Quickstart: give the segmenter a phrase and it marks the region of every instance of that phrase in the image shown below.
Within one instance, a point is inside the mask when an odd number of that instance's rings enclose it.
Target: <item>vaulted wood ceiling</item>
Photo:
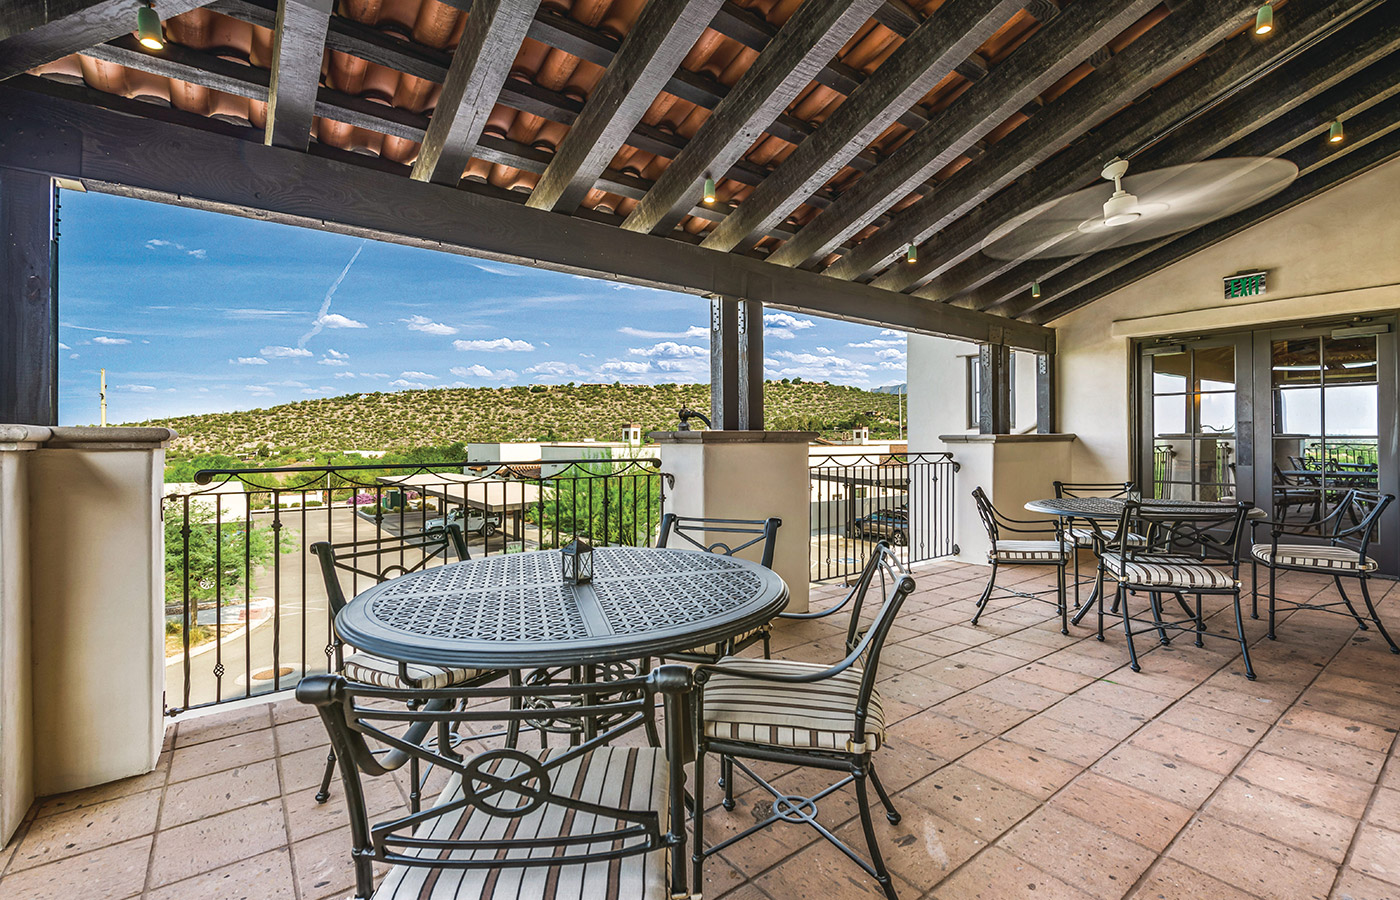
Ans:
[[[568,221],[583,220],[615,229],[619,248],[664,258],[678,244],[723,255],[750,286],[778,278],[802,288],[760,299],[868,321],[927,322],[928,331],[1045,346],[1036,327],[1400,153],[1400,0],[1278,0],[1273,34],[1260,38],[1251,27],[1259,0],[372,0],[158,0],[168,42],[160,52],[143,49],[133,34],[136,2],[19,0],[0,13],[0,97],[22,122],[27,101],[69,123],[79,107],[93,107],[103,130],[126,126],[166,137],[194,131],[328,160],[525,208],[519,220],[571,241]],[[1255,208],[1177,237],[1066,260],[998,261],[979,253],[983,238],[1009,218],[1047,200],[1094,183],[1108,158],[1130,156],[1136,171],[1219,156],[1279,155],[1299,164],[1299,181]],[[1346,122],[1347,141],[1332,146],[1322,136],[1338,117]],[[564,255],[521,251],[520,255],[565,267]],[[704,259],[690,247],[675,254],[678,269]],[[718,182],[715,203],[701,198],[707,176]],[[425,188],[404,188],[404,198],[432,197]],[[645,277],[616,263],[622,277]]]

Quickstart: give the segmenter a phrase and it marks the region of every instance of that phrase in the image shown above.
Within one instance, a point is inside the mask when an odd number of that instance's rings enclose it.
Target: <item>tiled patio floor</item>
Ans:
[[[1245,681],[1236,645],[1217,635],[1200,650],[1184,640],[1146,652],[1141,675],[1128,671],[1121,630],[1099,644],[1087,627],[1061,637],[1050,607],[1030,602],[996,604],[978,629],[966,624],[986,569],[937,563],[918,568],[918,586],[884,656],[882,689],[891,737],[876,761],[905,818],[898,827],[876,822],[902,898],[1010,900],[1324,898],[1375,900],[1400,897],[1400,763],[1393,758],[1400,715],[1400,662],[1379,639],[1337,616],[1305,611],[1282,621],[1278,642],[1263,640],[1262,622],[1249,622],[1259,681]],[[325,733],[293,700],[183,720],[170,728],[167,751],[153,774],[41,802],[3,855],[0,897],[10,900],[81,897],[85,900],[314,899],[350,896],[352,879],[340,792],[321,808],[312,799],[325,757]],[[875,895],[862,873],[804,826],[784,826],[737,845],[708,865],[704,897],[734,900],[834,900]],[[780,625],[774,654],[815,659],[839,657],[836,622]],[[718,839],[752,819],[762,798],[751,790],[733,813],[707,812],[708,837]],[[821,820],[860,845],[852,798],[837,796],[822,805]],[[1296,599],[1333,591],[1321,578],[1289,577],[1280,592]],[[401,782],[385,778],[371,803],[385,809],[405,801]],[[1383,610],[1400,631],[1400,588],[1378,581]],[[1012,570],[1004,581],[1029,588],[1049,584],[1044,570]],[[1210,622],[1216,635],[1233,632],[1233,617],[1218,612]],[[804,794],[816,784],[807,774],[779,781]]]

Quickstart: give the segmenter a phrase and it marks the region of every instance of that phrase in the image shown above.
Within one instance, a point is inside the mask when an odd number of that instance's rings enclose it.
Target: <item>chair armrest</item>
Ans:
[[[701,664],[694,669],[697,682],[703,683],[716,674],[728,675],[732,677],[777,683],[811,683],[829,679],[849,669],[858,657],[859,652],[854,652],[840,662],[819,671],[796,674],[762,673],[715,664]]]

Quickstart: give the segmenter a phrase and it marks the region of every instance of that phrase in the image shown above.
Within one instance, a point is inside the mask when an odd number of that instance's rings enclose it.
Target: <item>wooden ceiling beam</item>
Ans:
[[[1132,259],[1126,259],[1109,274],[1080,279],[1085,285],[1031,314],[1031,320],[1039,323],[1052,321],[1135,282],[1225,239],[1338,186],[1370,170],[1400,157],[1400,110],[1389,104],[1389,124],[1366,134],[1349,136],[1350,143],[1340,148],[1329,148],[1332,157],[1325,163],[1314,166],[1283,191],[1255,206],[1186,234],[1146,248],[1122,248],[1120,252]]]
[[[150,199],[460,253],[697,294],[721,293],[824,316],[980,342],[998,338],[1017,348],[1042,352],[1050,347],[1054,334],[1047,329],[791,269],[739,255],[716,253],[666,237],[638,234],[578,217],[559,216],[457,188],[413,181],[394,174],[152,120],[144,120],[11,87],[0,89],[0,119],[16,126],[0,134],[0,165],[81,180],[94,190],[113,185]]]
[[[1028,104],[1153,7],[1155,0],[1106,0],[1074,6],[1046,22],[983,80],[974,84],[943,113],[903,143],[871,173],[864,175],[799,232],[798,238],[779,247],[768,259],[778,265],[801,266],[816,257],[821,257],[867,225],[876,215],[898,202],[959,157],[967,148]]]
[[[954,66],[973,52],[1020,8],[1017,0],[950,0],[913,32],[905,42],[804,141],[701,243],[706,248],[729,251],[743,244],[781,219],[833,177],[846,163],[953,70]]]
[[[1289,26],[1263,42],[1243,29],[1257,8],[1250,0],[1232,0],[1225,11],[1216,0],[1184,0],[1162,21],[1055,101],[1053,114],[1038,116],[1015,130],[931,196],[901,211],[886,228],[861,244],[856,253],[826,271],[838,277],[856,277],[893,259],[908,242],[920,244],[918,263],[892,265],[872,282],[889,289],[915,290],[977,251],[986,235],[1004,221],[1043,202],[1098,180],[1100,167],[1115,155],[1129,152],[1198,108],[1204,99],[1228,89],[1241,71],[1252,73],[1322,33],[1335,16],[1362,5],[1367,0],[1326,0],[1308,15],[1290,19]],[[1098,130],[1059,153],[1069,143],[1111,117]],[[1216,47],[1232,33],[1237,35],[1224,46]],[[1014,188],[1003,190],[1014,180],[1021,181]]]
[[[136,30],[136,0],[67,0],[61,3],[50,0],[9,0],[0,14],[0,81]],[[203,0],[160,0],[156,8],[163,20],[203,5]]]
[[[570,214],[577,209],[613,156],[625,144],[653,101],[670,80],[717,12],[722,0],[648,0],[597,85],[592,90],[585,107],[559,145],[549,167],[541,177],[527,202],[528,207]]]
[[[800,6],[708,117],[625,220],[622,227],[633,231],[662,234],[669,233],[698,201],[706,175],[728,170],[772,123],[821,68],[867,20],[882,0],[830,0]]]
[[[455,51],[411,174],[414,180],[454,185],[460,180],[490,114],[496,103],[541,0],[474,0],[461,38]]]
[[[273,52],[265,131],[265,144],[305,151],[309,145],[332,5],[332,0],[279,0],[275,23]]]

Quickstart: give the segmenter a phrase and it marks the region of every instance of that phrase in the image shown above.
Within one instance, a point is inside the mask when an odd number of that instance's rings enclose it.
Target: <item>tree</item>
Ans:
[[[576,536],[583,536],[596,546],[646,546],[651,544],[661,516],[661,490],[660,475],[651,470],[640,470],[626,460],[615,463],[593,463],[571,467],[564,475],[545,483],[540,504],[526,516],[540,525],[541,547],[566,544]],[[626,474],[613,474],[619,469]]]
[[[193,500],[188,506],[188,548],[183,533],[185,526],[184,503],[173,502],[166,507],[164,519],[165,545],[165,591],[167,604],[183,604],[187,584],[191,601],[196,603],[221,597],[226,603],[236,599],[246,573],[268,561],[273,556],[274,546],[270,529],[251,527],[244,521],[216,523],[213,510],[202,503]],[[282,552],[295,549],[296,545],[285,526],[282,531]]]

